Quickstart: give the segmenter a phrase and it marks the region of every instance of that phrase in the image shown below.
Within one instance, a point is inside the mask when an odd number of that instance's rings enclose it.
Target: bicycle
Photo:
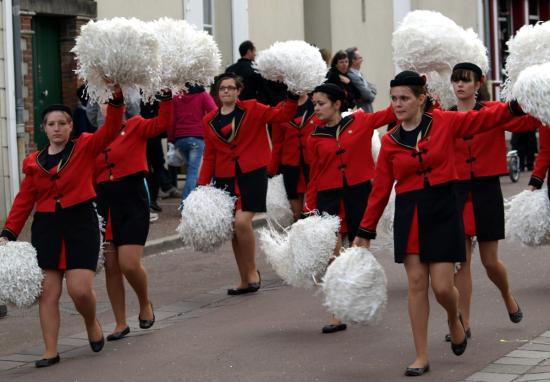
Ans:
[[[517,150],[510,150],[507,154],[507,160],[509,173],[508,174],[512,182],[515,183],[519,181],[520,175],[520,161],[519,156],[517,152]]]

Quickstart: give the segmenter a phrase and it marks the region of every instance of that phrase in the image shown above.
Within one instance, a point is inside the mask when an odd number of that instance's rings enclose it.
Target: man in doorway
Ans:
[[[360,71],[361,66],[363,62],[363,58],[359,52],[357,46],[346,49],[349,62],[349,70],[347,74],[354,86],[358,91],[359,98],[356,101],[356,105],[366,112],[373,112],[373,108],[372,104],[377,93],[375,85],[364,79]]]

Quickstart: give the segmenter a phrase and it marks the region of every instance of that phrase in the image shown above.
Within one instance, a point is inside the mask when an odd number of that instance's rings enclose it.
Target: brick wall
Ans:
[[[21,42],[22,64],[23,88],[24,108],[25,140],[25,148],[26,154],[37,149],[34,139],[34,124],[33,101],[34,91],[33,93],[32,49],[33,43],[32,18],[35,13],[29,12],[22,12],[20,16],[21,26]]]

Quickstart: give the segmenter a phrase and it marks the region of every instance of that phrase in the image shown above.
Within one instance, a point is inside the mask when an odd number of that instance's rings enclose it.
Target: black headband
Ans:
[[[335,100],[339,100],[343,101],[345,98],[345,93],[343,89],[339,86],[335,84],[329,83],[325,83],[316,87],[313,91],[313,93],[317,92],[321,92],[332,96]]]
[[[403,86],[423,86],[427,83],[425,77],[421,76],[416,72],[407,70],[400,73],[396,75],[394,79],[390,81],[390,87]]]
[[[65,105],[61,104],[54,104],[47,107],[43,111],[41,115],[41,120],[43,121],[47,114],[54,111],[59,111],[67,113],[70,117],[72,115],[72,111],[71,108]]]
[[[462,62],[464,63],[459,63],[454,66],[453,68],[453,72],[460,69],[472,71],[478,75],[478,78],[480,78],[484,75],[480,67],[472,63],[466,62]]]

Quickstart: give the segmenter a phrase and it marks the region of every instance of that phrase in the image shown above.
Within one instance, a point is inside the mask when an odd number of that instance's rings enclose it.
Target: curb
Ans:
[[[178,235],[174,234],[175,235],[171,235],[157,239],[149,240],[145,243],[144,256],[148,256],[154,254],[171,250],[182,248],[183,244]],[[259,214],[253,219],[252,224],[253,228],[256,229],[262,227],[266,225],[266,218],[265,214]]]

